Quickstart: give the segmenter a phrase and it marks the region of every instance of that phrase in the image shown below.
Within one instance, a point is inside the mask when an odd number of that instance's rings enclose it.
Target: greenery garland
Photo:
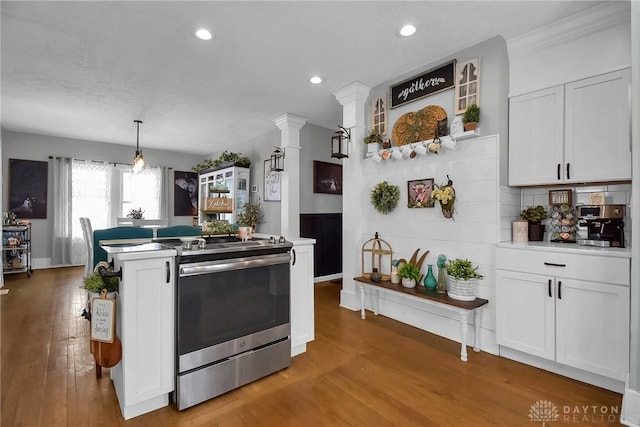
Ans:
[[[400,196],[400,191],[398,186],[391,185],[386,181],[377,184],[372,190],[370,199],[372,204],[379,213],[387,214],[397,207]]]

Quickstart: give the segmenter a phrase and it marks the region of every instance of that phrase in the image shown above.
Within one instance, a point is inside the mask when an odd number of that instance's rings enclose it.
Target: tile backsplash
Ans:
[[[589,197],[591,193],[603,192],[605,195],[605,204],[623,204],[627,207],[624,221],[625,227],[625,245],[631,246],[631,217],[632,215],[630,207],[631,197],[631,184],[616,184],[608,185],[604,184],[602,185],[584,186],[570,187],[572,186],[545,188],[546,187],[534,188],[523,188],[521,195],[521,209],[531,206],[542,205],[549,211],[549,190],[571,189],[573,193],[573,197],[572,206],[589,204]],[[545,233],[545,240],[549,240],[549,233]],[[549,222],[548,219],[544,224]]]

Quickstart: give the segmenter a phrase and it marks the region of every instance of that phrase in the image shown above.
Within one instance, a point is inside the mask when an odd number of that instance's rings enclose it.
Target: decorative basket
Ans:
[[[463,301],[474,301],[476,298],[476,289],[477,279],[463,280],[458,280],[447,275],[447,293],[450,298]]]

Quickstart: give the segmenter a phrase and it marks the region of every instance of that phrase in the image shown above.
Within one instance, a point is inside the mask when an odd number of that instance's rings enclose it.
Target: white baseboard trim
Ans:
[[[360,300],[358,295],[354,292],[347,291],[343,288],[340,295],[340,306],[350,310],[355,311],[360,309]]]
[[[624,391],[624,382],[619,380],[614,379],[595,374],[568,366],[560,364],[556,362],[528,354],[502,346],[499,346],[499,352],[500,356],[542,369],[560,375],[564,376],[589,384],[622,394]]]
[[[627,381],[623,395],[620,421],[622,425],[633,427],[640,427],[640,392],[629,388],[628,379]]]
[[[35,270],[39,269],[58,268],[77,266],[84,266],[84,264],[72,265],[74,264],[56,265],[52,265],[51,258],[32,258],[32,269]]]
[[[329,281],[338,279],[342,279],[343,276],[342,273],[337,273],[335,274],[322,276],[316,277],[314,279],[314,283],[322,282],[325,281]]]

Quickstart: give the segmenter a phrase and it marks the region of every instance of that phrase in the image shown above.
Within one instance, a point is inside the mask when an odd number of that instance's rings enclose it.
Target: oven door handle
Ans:
[[[180,266],[180,277],[205,274],[228,271],[240,269],[244,269],[281,264],[290,262],[291,258],[290,253],[283,253],[281,254],[273,254],[250,257],[229,259],[187,264]]]

